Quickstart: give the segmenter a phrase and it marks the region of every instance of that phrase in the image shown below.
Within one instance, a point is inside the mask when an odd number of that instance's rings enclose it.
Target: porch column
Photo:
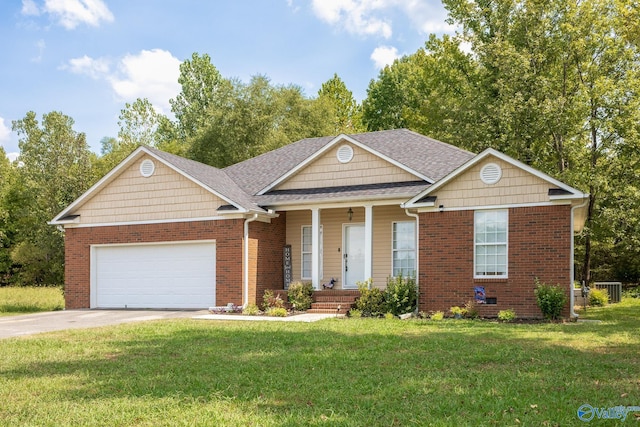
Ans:
[[[364,208],[365,212],[364,245],[364,254],[365,258],[364,263],[364,269],[365,281],[373,277],[373,258],[372,260],[373,252],[373,205],[365,205]]]
[[[321,262],[320,258],[321,254],[320,245],[320,212],[319,208],[312,208],[312,281],[312,285],[314,289],[320,289],[320,266]]]

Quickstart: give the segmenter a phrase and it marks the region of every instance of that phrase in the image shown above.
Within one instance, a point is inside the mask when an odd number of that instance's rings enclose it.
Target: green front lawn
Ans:
[[[640,405],[640,337],[638,331],[640,300],[627,300],[623,303],[588,312],[589,316],[607,319],[602,323],[540,324],[501,324],[487,321],[449,320],[438,322],[421,320],[333,319],[310,324],[267,322],[180,320],[137,323],[97,329],[68,331],[0,341],[0,425],[201,426],[223,425],[256,426],[345,425],[361,426],[470,425],[585,425],[577,417],[577,408],[586,403],[599,407]],[[620,421],[595,421],[599,425],[619,425]],[[636,422],[632,412],[626,422]]]
[[[64,308],[64,298],[62,289],[59,287],[0,287],[0,316],[4,316],[37,312],[61,310]]]

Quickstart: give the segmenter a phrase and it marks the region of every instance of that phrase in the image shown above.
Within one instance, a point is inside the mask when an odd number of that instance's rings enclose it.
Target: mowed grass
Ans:
[[[216,426],[474,426],[493,425],[504,426],[585,425],[577,417],[577,408],[586,402],[596,407],[640,405],[640,337],[638,333],[640,300],[627,300],[623,303],[588,312],[589,316],[606,319],[601,323],[529,324],[502,324],[487,321],[449,320],[438,322],[422,320],[330,319],[312,324],[268,322],[216,321],[186,319],[137,323],[97,329],[66,331],[0,341],[0,425],[68,426]],[[620,425],[620,420],[593,420],[598,425]],[[634,413],[625,421],[635,424]]]
[[[57,287],[0,287],[0,316],[4,316],[37,312],[61,310],[64,308],[64,296],[61,288]]]

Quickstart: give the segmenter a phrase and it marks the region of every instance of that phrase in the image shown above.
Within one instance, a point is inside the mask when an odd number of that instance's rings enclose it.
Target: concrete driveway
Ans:
[[[191,318],[197,315],[207,314],[207,310],[197,311],[141,310],[67,310],[50,312],[13,316],[0,317],[0,339],[60,330],[86,328],[105,326],[131,322],[176,318]]]

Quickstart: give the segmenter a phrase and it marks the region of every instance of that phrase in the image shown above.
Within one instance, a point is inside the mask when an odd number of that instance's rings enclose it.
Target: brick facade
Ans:
[[[272,219],[270,224],[257,221],[249,223],[250,252],[249,275],[249,303],[262,304],[264,291],[268,289],[284,289],[283,256],[283,249],[286,243],[286,212],[279,212],[279,217]]]
[[[229,303],[242,304],[243,219],[232,219],[220,221],[200,221],[154,224],[72,228],[65,228],[65,305],[67,309],[90,308],[90,246],[97,244],[149,243],[172,241],[216,240],[216,300],[219,305]]]
[[[459,211],[424,213],[420,214],[419,246],[419,310],[424,311],[442,310],[446,313],[450,307],[463,305],[474,298],[473,291],[474,286],[484,286],[487,297],[497,298],[497,305],[480,305],[480,315],[485,316],[496,316],[499,310],[512,308],[521,318],[538,318],[542,315],[536,304],[534,292],[536,278],[543,282],[563,285],[569,298],[570,280],[570,251],[572,235],[570,205],[559,206],[509,208],[508,264],[508,279],[474,279],[474,211]],[[569,303],[562,314],[569,317]]]

